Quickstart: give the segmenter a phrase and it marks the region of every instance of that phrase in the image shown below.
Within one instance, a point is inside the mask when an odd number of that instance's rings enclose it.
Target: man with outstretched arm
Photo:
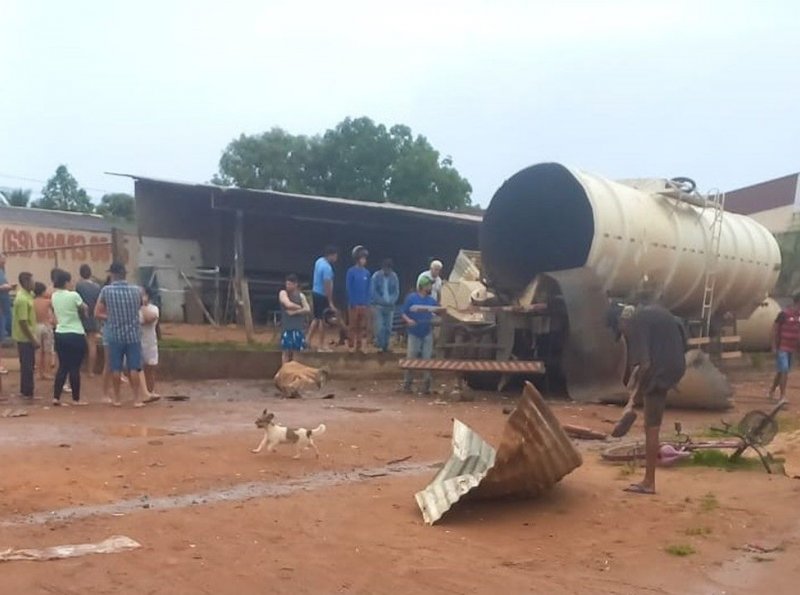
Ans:
[[[628,353],[628,362],[633,368],[631,397],[625,410],[612,435],[621,437],[629,430],[636,418],[633,406],[643,401],[645,431],[645,475],[642,482],[631,485],[624,491],[641,494],[654,494],[656,490],[655,471],[660,449],[660,430],[668,391],[677,385],[685,371],[685,354],[686,336],[681,322],[662,306],[651,304],[636,308],[632,306],[614,307],[614,326],[625,337]]]

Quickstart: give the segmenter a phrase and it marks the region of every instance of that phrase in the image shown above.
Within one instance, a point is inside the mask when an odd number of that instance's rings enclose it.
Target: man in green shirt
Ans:
[[[20,364],[20,393],[24,398],[32,399],[34,395],[35,352],[39,345],[35,337],[34,329],[38,325],[34,305],[33,287],[34,285],[32,273],[22,272],[19,276],[19,289],[14,300],[12,320],[12,337],[17,344]]]

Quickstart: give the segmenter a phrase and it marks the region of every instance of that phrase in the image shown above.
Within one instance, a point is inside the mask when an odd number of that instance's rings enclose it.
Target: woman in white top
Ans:
[[[158,351],[157,326],[160,314],[158,307],[151,303],[155,293],[151,287],[144,287],[143,292],[143,304],[140,310],[140,322],[142,327],[141,342],[146,392],[151,399],[159,397],[155,392],[155,382],[159,356]]]

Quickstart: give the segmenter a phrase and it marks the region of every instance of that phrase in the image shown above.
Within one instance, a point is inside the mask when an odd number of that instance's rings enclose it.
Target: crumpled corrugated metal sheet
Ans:
[[[497,451],[470,428],[458,420],[454,420],[452,456],[427,487],[416,494],[416,499],[426,523],[432,524],[438,521],[450,508],[464,497],[484,499],[506,497],[534,497],[549,489],[562,478],[582,464],[581,456],[539,393],[530,383],[526,383],[520,402],[509,418],[500,445]]]

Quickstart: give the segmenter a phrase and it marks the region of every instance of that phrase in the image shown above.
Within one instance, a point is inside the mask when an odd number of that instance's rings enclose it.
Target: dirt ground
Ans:
[[[695,467],[660,469],[658,496],[631,496],[621,491],[640,471],[601,463],[598,443],[580,443],[585,463],[540,500],[460,505],[437,526],[425,527],[413,497],[435,475],[435,465],[449,457],[452,418],[457,417],[497,444],[512,398],[480,394],[474,402],[447,402],[445,395],[428,399],[398,395],[391,384],[334,383],[335,399],[279,400],[269,382],[176,382],[160,387],[161,394],[190,396],[189,402],[163,401],[141,410],[114,409],[99,403],[99,383],[91,379],[87,387],[88,407],[47,408],[45,399],[28,408],[29,417],[0,418],[3,474],[0,480],[0,549],[94,542],[126,534],[143,545],[139,550],[59,561],[0,563],[0,581],[4,593],[293,593],[603,593],[795,593],[800,574],[799,481],[757,470],[728,471]],[[317,461],[309,451],[296,461],[285,447],[274,454],[251,454],[261,435],[252,422],[264,406],[276,411],[281,422],[309,427],[327,423],[328,432],[317,441],[323,456]],[[765,406],[766,373],[738,372],[733,376],[738,393],[736,410],[724,415],[733,420],[749,409]],[[618,408],[553,403],[558,419],[608,431]],[[676,420],[697,431],[720,419],[720,413],[668,411],[665,429]],[[784,427],[798,429],[798,408],[783,416]],[[15,372],[5,378],[5,393],[15,390]],[[13,397],[0,404],[0,410],[20,407]],[[747,552],[749,544],[776,552]],[[800,395],[797,378],[790,392]]]

